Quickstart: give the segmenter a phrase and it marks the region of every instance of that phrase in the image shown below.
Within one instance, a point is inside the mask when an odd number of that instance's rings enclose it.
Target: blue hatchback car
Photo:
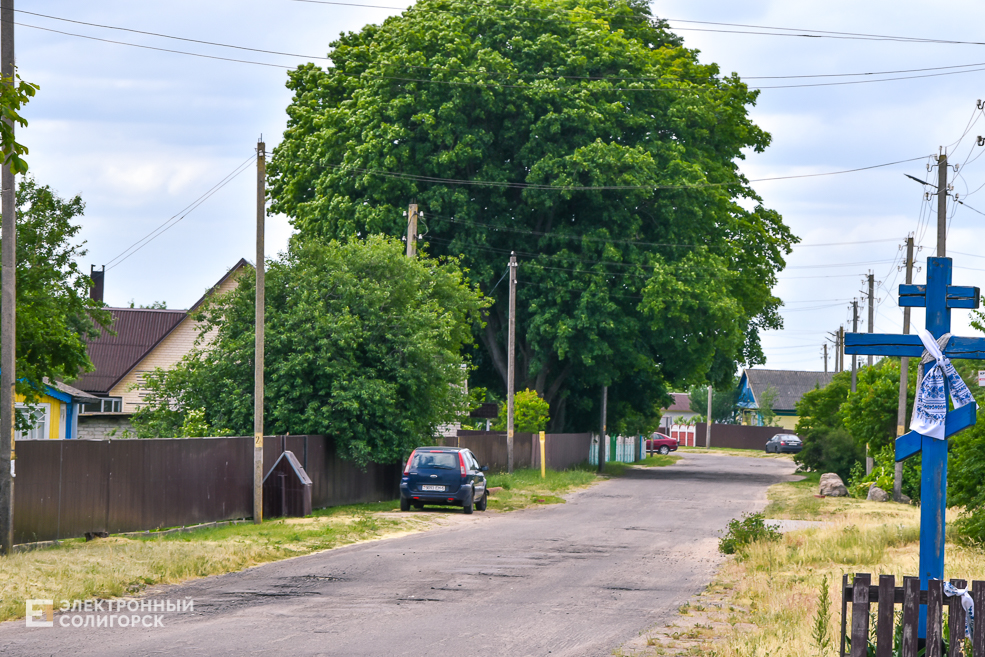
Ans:
[[[465,514],[472,514],[474,509],[486,510],[488,496],[485,476],[488,466],[480,466],[472,453],[467,448],[434,446],[417,448],[409,457],[400,484],[400,509],[407,512],[412,506],[420,510],[425,505],[441,505],[462,506]]]

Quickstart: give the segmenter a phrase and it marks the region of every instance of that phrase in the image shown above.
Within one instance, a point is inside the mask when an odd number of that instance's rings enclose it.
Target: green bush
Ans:
[[[519,432],[537,432],[546,430],[549,419],[549,404],[534,391],[528,389],[522,392],[515,393],[514,400],[514,431]],[[500,407],[498,419],[493,428],[499,431],[507,431],[507,404],[505,403]]]
[[[719,551],[724,554],[734,554],[751,543],[763,541],[778,541],[782,536],[778,525],[766,525],[765,517],[761,512],[752,514],[743,514],[742,519],[734,519],[729,522],[724,536],[719,540]]]

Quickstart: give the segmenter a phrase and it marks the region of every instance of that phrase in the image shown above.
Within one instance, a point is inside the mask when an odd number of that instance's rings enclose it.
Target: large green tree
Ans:
[[[758,96],[734,75],[721,75],[716,64],[704,64],[639,0],[521,0],[508,4],[473,3],[462,0],[421,0],[400,15],[342,36],[330,46],[331,67],[304,65],[289,74],[288,126],[269,167],[273,211],[286,213],[303,236],[338,238],[370,233],[404,235],[406,203],[414,200],[425,213],[419,228],[430,253],[459,255],[483,290],[497,301],[476,331],[483,347],[476,355],[475,384],[505,389],[508,284],[501,282],[511,252],[518,254],[517,389],[533,388],[550,403],[553,429],[595,427],[601,386],[609,384],[610,410],[648,418],[667,401],[666,389],[708,381],[727,386],[740,362],[762,362],[759,331],[781,326],[772,287],[795,238],[737,170],[745,152],[765,149],[771,137],[751,122],[746,111]]]
[[[76,238],[81,226],[73,221],[84,213],[84,203],[79,195],[69,199],[60,198],[49,186],[39,184],[31,178],[23,178],[17,187],[17,279],[16,356],[17,390],[33,402],[43,390],[41,383],[45,380],[73,380],[81,373],[93,369],[86,348],[86,339],[98,335],[98,325],[108,326],[111,318],[102,303],[89,298],[91,280],[76,264],[88,253]]]
[[[468,409],[463,347],[472,341],[471,326],[485,302],[454,261],[405,257],[401,242],[375,237],[347,242],[294,241],[285,256],[269,263],[266,275],[265,430],[272,434],[325,434],[333,437],[342,456],[358,463],[399,461],[413,448],[434,437],[438,425],[458,420]],[[151,391],[146,405],[132,418],[139,437],[214,434],[252,435],[255,320],[255,275],[244,273],[236,290],[213,300],[202,313],[202,333],[210,337],[173,369],[149,373],[143,386]]]

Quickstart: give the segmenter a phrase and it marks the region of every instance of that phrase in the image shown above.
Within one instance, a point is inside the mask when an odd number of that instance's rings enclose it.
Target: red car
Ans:
[[[667,454],[678,449],[678,442],[677,440],[663,434],[655,432],[651,436],[646,442],[646,448],[647,452],[658,452],[663,455]]]

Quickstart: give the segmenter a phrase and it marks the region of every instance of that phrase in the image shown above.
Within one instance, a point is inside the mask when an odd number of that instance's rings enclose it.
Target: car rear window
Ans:
[[[412,468],[429,469],[457,469],[459,466],[458,454],[453,452],[415,452],[411,465]]]

